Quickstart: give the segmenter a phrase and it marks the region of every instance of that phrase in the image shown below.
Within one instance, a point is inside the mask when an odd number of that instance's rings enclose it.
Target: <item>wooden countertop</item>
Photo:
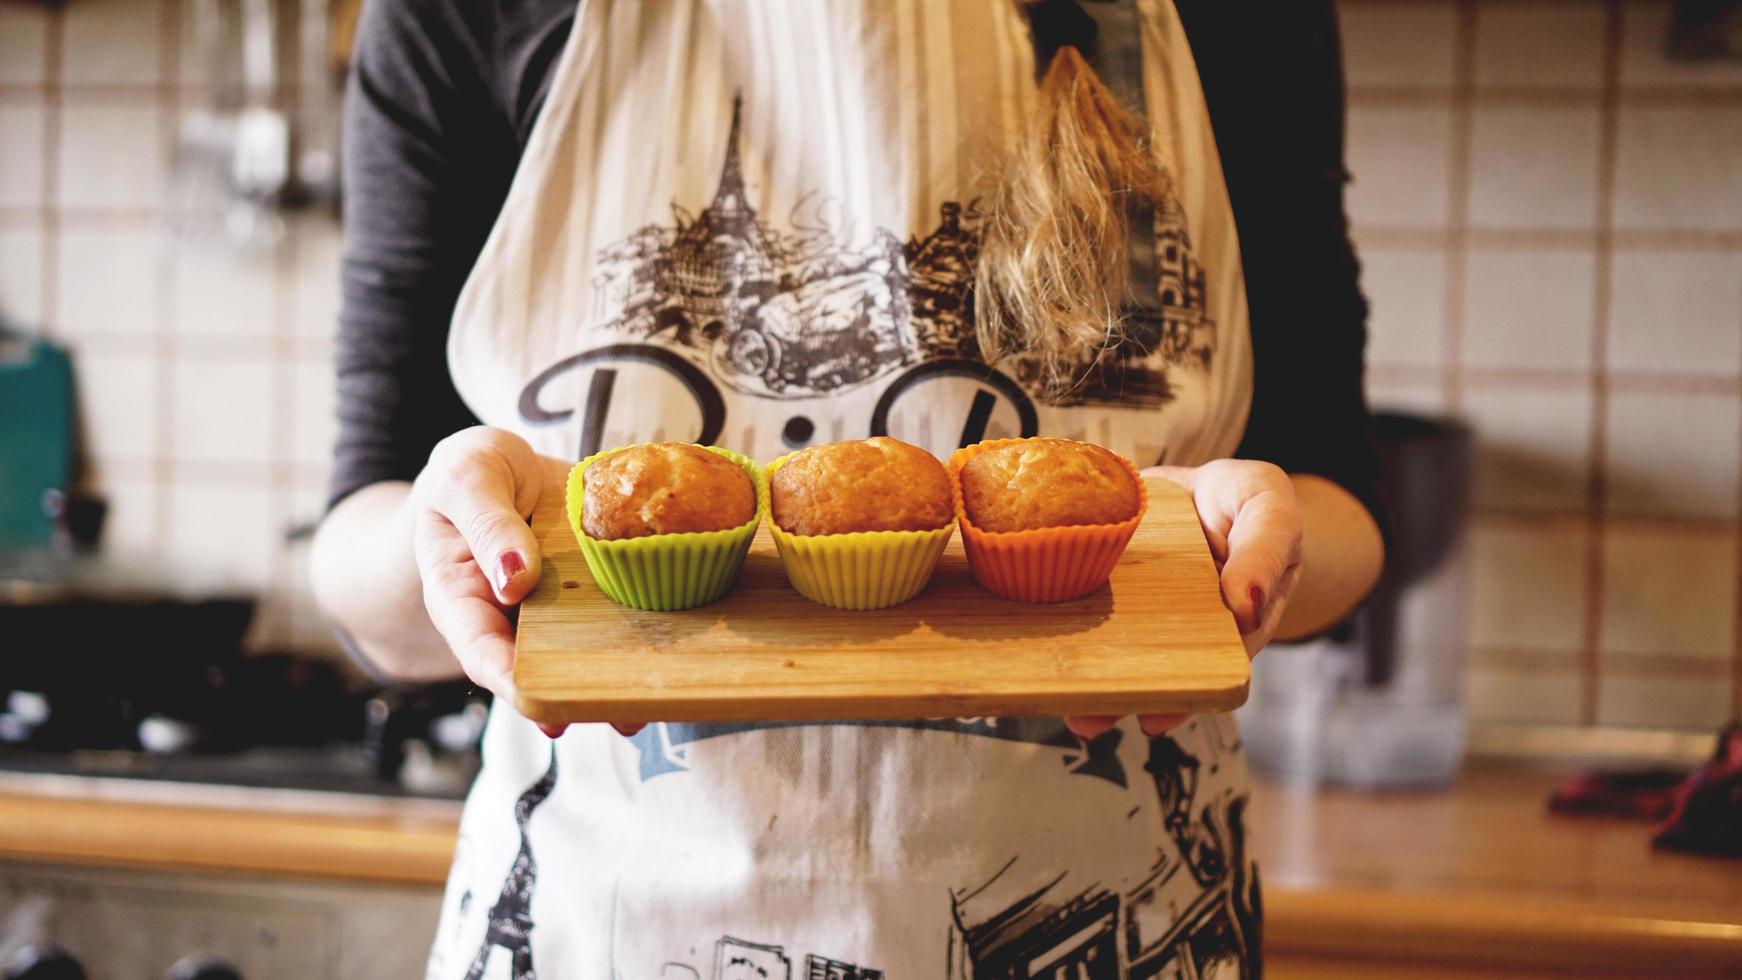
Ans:
[[[1481,770],[1467,774],[1452,792],[1379,795],[1259,785],[1251,813],[1252,845],[1263,871],[1268,968],[1273,977],[1446,975],[1479,967],[1488,976],[1540,976],[1555,971],[1742,976],[1742,862],[1653,853],[1643,824],[1605,819],[1550,817],[1543,802],[1558,777],[1539,773]],[[0,781],[0,859],[316,877],[434,886],[444,882],[460,809],[453,803],[359,799],[337,795],[5,775]]]
[[[1267,948],[1303,958],[1359,950],[1371,957],[1600,972],[1637,972],[1657,976],[1742,975],[1742,861],[1655,852],[1648,847],[1649,824],[1615,819],[1554,816],[1546,810],[1547,796],[1564,776],[1527,771],[1477,770],[1465,774],[1452,792],[1379,794],[1297,789],[1262,783],[1256,788],[1251,831],[1264,885]]]

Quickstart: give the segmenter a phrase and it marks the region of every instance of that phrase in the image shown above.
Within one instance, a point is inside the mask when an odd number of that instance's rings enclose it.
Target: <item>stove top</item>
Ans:
[[[164,754],[124,749],[50,750],[0,747],[0,771],[228,786],[306,790],[398,798],[463,799],[480,766],[476,753],[431,752],[420,743],[410,743],[395,777],[382,777],[374,754],[361,745],[337,745],[322,747],[260,747],[227,752],[196,752]]]

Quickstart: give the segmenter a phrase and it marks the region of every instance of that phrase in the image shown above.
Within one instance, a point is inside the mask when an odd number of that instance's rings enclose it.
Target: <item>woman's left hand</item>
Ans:
[[[1301,563],[1302,523],[1292,482],[1284,471],[1271,463],[1243,460],[1219,460],[1197,467],[1153,467],[1142,471],[1147,476],[1160,476],[1182,485],[1190,494],[1219,572],[1223,601],[1232,612],[1250,657],[1270,641],[1299,580]],[[1110,716],[1070,716],[1064,720],[1071,731],[1087,741],[1113,728],[1119,718]],[[1160,735],[1185,722],[1187,715],[1140,715],[1139,722],[1145,735]]]

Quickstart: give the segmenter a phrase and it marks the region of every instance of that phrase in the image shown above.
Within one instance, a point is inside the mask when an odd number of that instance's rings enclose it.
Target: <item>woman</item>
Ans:
[[[322,604],[367,657],[400,679],[466,676],[500,696],[512,685],[512,607],[535,583],[541,563],[524,517],[571,461],[599,447],[659,438],[710,441],[766,459],[799,445],[886,432],[941,454],[981,437],[1035,433],[1085,437],[1186,485],[1221,564],[1223,594],[1253,653],[1274,636],[1306,636],[1342,618],[1377,577],[1382,547],[1372,516],[1375,467],[1361,387],[1364,308],[1342,211],[1341,86],[1330,5],[1289,4],[1256,16],[1222,0],[900,2],[685,0],[667,2],[372,0],[361,30],[348,114],[346,298],[340,345],[341,430],[332,507],[316,543],[313,574]],[[1244,766],[1229,718],[931,719],[809,725],[656,725],[620,734],[596,725],[541,732],[497,697],[431,960],[430,977],[1108,977],[1258,973],[1257,881],[1243,846]]]

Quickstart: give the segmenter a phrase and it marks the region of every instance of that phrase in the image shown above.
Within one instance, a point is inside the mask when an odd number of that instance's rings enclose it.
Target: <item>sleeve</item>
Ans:
[[[1180,0],[1179,6],[1202,78],[1236,221],[1248,291],[1254,364],[1252,412],[1237,455],[1273,462],[1290,472],[1319,475],[1350,491],[1386,529],[1381,500],[1378,448],[1364,390],[1367,305],[1359,286],[1360,271],[1345,210],[1344,116],[1345,97],[1335,11],[1329,0],[1275,6],[1258,22],[1218,0]]]
[[[414,478],[438,440],[475,422],[454,389],[445,360],[448,329],[456,299],[506,194],[519,148],[512,122],[496,104],[489,78],[489,25],[480,21],[490,5],[451,0],[370,0],[364,5],[344,111],[344,221],[346,240],[341,272],[342,300],[336,354],[338,428],[328,506],[371,483]]]

